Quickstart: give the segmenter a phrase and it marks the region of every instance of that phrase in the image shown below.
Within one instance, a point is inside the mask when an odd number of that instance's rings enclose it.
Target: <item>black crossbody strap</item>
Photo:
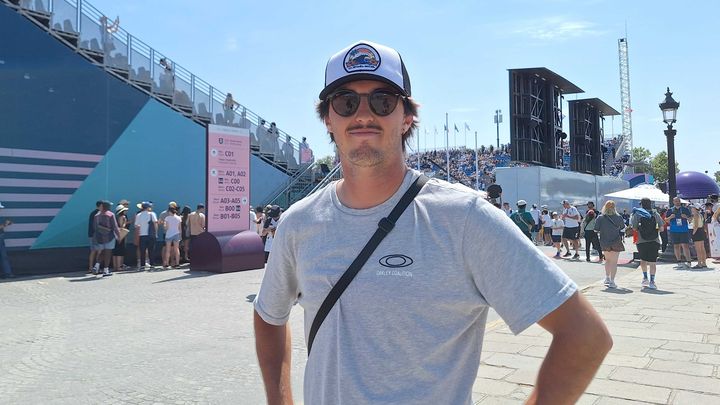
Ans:
[[[394,227],[397,220],[413,200],[428,180],[427,176],[421,175],[414,182],[405,193],[387,217],[381,219],[375,232],[359,254],[331,290],[321,305],[313,321],[310,331],[308,341],[308,356],[310,354],[314,340],[319,328],[334,305],[380,243],[385,237]]]

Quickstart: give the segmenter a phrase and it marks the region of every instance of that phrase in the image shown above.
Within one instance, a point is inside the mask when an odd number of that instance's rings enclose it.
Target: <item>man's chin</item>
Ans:
[[[353,165],[361,167],[372,167],[380,165],[384,160],[384,154],[380,151],[375,149],[368,146],[362,146],[351,151],[347,154],[348,159]]]

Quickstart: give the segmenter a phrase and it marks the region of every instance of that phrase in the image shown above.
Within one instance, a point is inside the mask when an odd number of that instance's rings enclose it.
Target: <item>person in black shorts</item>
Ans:
[[[706,263],[707,255],[705,248],[705,240],[707,239],[705,229],[705,218],[702,211],[702,207],[698,204],[691,206],[691,222],[693,227],[692,234],[692,239],[694,243],[697,256],[698,263],[694,266],[692,268],[698,269],[707,267]]]
[[[640,201],[642,210],[633,210],[633,214],[631,218],[631,225],[634,230],[638,231],[638,240],[636,245],[640,259],[641,268],[643,273],[642,287],[646,287],[652,289],[658,289],[655,283],[656,263],[660,246],[659,232],[665,224],[660,214],[652,208],[652,203],[650,199],[645,198]],[[652,216],[656,224],[656,237],[649,239],[644,237],[640,229],[640,223],[642,216]],[[650,277],[648,280],[648,266],[650,273]]]
[[[579,212],[576,207],[572,206],[567,200],[563,200],[562,204],[563,206],[563,210],[560,217],[563,221],[565,226],[563,230],[562,238],[563,244],[566,248],[566,252],[562,257],[567,257],[571,256],[569,244],[568,242],[571,242],[575,253],[573,259],[580,259],[579,250],[579,243],[580,223],[581,217]]]

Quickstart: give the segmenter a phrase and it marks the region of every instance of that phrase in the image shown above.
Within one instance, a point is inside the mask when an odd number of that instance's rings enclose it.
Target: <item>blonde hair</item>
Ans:
[[[702,228],[704,225],[704,218],[701,211],[696,207],[692,206],[694,207],[691,207],[692,221],[692,225],[694,229]]]
[[[616,205],[614,201],[612,200],[608,200],[604,205],[602,209],[601,208],[601,213],[604,215],[618,215],[617,211],[616,210]]]

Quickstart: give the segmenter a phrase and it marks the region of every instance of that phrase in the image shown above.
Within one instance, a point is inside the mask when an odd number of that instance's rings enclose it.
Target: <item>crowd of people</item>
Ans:
[[[478,189],[483,190],[495,181],[495,169],[499,167],[528,166],[522,163],[512,162],[510,154],[510,145],[501,145],[500,148],[482,146],[476,150],[463,147],[449,149],[450,163],[450,175],[453,180],[475,189],[476,179],[476,152],[477,156]],[[429,177],[440,177],[447,176],[447,152],[443,150],[433,150],[409,154],[405,162],[412,168],[417,168],[419,159],[419,170],[423,172]]]
[[[620,136],[611,138],[604,140],[602,147],[605,164],[605,171],[607,175],[618,176],[622,174],[626,164],[630,159],[630,153],[624,153],[618,157],[619,148],[621,148],[623,144],[623,137],[621,134]]]
[[[482,146],[476,150],[464,147],[452,148],[447,152],[443,149],[438,149],[412,153],[408,155],[406,161],[407,165],[413,168],[417,168],[429,177],[442,177],[447,176],[447,154],[450,158],[450,170],[451,182],[459,182],[475,189],[476,179],[475,160],[477,151],[478,157],[478,189],[483,190],[495,182],[495,169],[501,167],[528,167],[526,163],[511,160],[511,150],[509,144],[502,144],[499,148]],[[603,142],[602,148],[605,161],[606,174],[613,176],[618,176],[622,174],[626,163],[630,160],[630,155],[626,153],[616,157],[624,139],[620,136],[608,139]],[[570,157],[570,148],[567,142],[563,149],[563,157]],[[563,158],[564,169],[569,170],[569,159]]]
[[[584,215],[567,200],[562,201],[562,212],[550,212],[545,204],[539,208],[534,203],[529,211],[525,200],[518,200],[514,211],[507,202],[494,204],[504,211],[526,236],[537,245],[554,246],[556,250],[555,258],[565,258],[580,259],[581,238],[585,239],[585,251],[586,261],[591,262],[591,249],[597,252],[598,263],[605,263],[606,276],[604,283],[609,288],[617,288],[615,281],[619,253],[625,250],[625,237],[632,237],[637,249],[643,274],[642,287],[657,289],[655,278],[658,255],[667,249],[668,241],[672,243],[678,269],[706,269],[709,249],[708,225],[720,220],[720,206],[717,195],[711,195],[705,204],[684,204],[680,198],[674,198],[672,207],[655,208],[651,200],[646,198],[640,200],[640,206],[633,208],[631,214],[625,210],[619,213],[613,200],[608,200],[599,211],[592,200],[587,203]],[[692,267],[690,244],[692,240],[698,262]]]
[[[181,208],[176,202],[170,202],[167,208],[158,215],[154,211],[154,204],[150,201],[144,201],[136,204],[137,212],[130,216],[130,201],[123,199],[113,208],[113,203],[106,200],[97,200],[95,209],[90,213],[88,221],[88,235],[91,249],[88,261],[88,272],[100,276],[109,276],[115,271],[129,270],[133,268],[125,264],[129,255],[127,249],[130,244],[135,247],[134,257],[136,261],[135,270],[151,270],[161,265],[163,269],[174,268],[190,261],[190,241],[206,230],[205,208],[203,204],[197,204],[194,212],[187,204]],[[132,237],[132,243],[127,242]]]

